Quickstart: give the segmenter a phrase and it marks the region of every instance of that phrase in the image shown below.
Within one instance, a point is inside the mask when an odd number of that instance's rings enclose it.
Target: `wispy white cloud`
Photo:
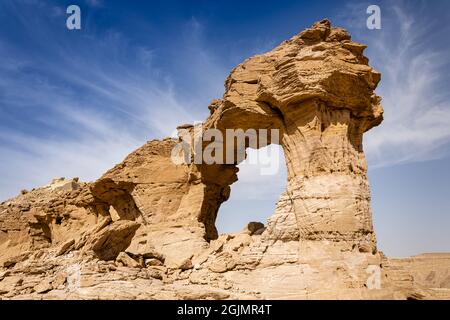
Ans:
[[[223,80],[229,71],[203,41],[204,26],[194,18],[188,21],[179,41],[179,49],[169,57],[177,66],[183,66],[183,74],[168,73],[155,62],[162,53],[151,44],[132,44],[119,32],[112,30],[100,36],[94,32],[84,31],[84,46],[76,46],[77,42],[67,41],[54,34],[54,30],[41,19],[27,19],[18,7],[12,6],[12,12],[35,39],[41,39],[43,54],[19,51],[14,45],[0,39],[0,53],[4,62],[0,66],[0,103],[3,107],[14,108],[28,118],[30,109],[34,107],[33,118],[40,126],[25,130],[8,127],[7,119],[0,120],[0,150],[2,158],[0,174],[4,178],[0,184],[0,199],[12,196],[24,187],[29,188],[45,183],[55,176],[79,176],[85,180],[93,180],[148,139],[171,135],[176,125],[202,119],[206,116],[208,99],[220,97],[223,90]],[[448,94],[444,70],[449,69],[448,47],[435,48],[435,39],[428,39],[438,30],[429,26],[429,20],[420,20],[420,11],[408,11],[402,6],[382,5],[382,32],[365,30],[365,7],[352,4],[341,18],[343,26],[349,28],[356,39],[369,45],[368,56],[384,76],[377,92],[383,97],[385,120],[380,128],[373,129],[366,135],[365,146],[371,167],[392,165],[400,162],[418,161],[441,156],[445,153],[439,148],[450,141],[450,117]],[[259,174],[259,167],[246,168],[244,163],[239,178],[250,182],[233,187],[233,194],[240,198],[262,199],[270,196],[277,197],[279,186],[285,183],[284,177],[268,183]],[[182,94],[177,82],[180,76],[194,89]],[[30,1],[26,3],[42,7],[42,3]],[[253,183],[259,184],[260,188],[248,188]],[[441,25],[440,33],[446,34]],[[39,134],[40,129],[48,134]],[[55,41],[47,41],[54,36]]]
[[[448,251],[449,240],[442,226],[448,225],[444,218],[448,216],[448,202],[441,196],[442,190],[447,190],[449,185],[444,174],[440,179],[435,172],[443,172],[441,166],[446,160],[413,165],[399,166],[403,164],[448,157],[450,153],[450,93],[448,89],[450,81],[450,49],[449,26],[445,18],[450,9],[449,1],[378,1],[381,9],[382,30],[367,30],[366,25],[367,14],[365,9],[373,2],[359,3],[352,1],[340,17],[339,24],[350,29],[354,40],[367,44],[366,54],[370,60],[370,64],[380,71],[383,76],[376,92],[383,98],[382,103],[385,111],[384,120],[380,126],[369,131],[364,137],[364,145],[370,170],[373,217],[378,240],[378,247],[389,255],[403,256],[425,252]]]
[[[375,67],[381,72],[382,78],[377,93],[383,98],[382,103],[385,110],[383,123],[377,128],[373,129],[366,134],[364,144],[369,163],[372,168],[395,165],[401,163],[423,161],[439,158],[450,154],[442,147],[450,142],[450,92],[448,91],[450,63],[450,44],[448,40],[448,27],[431,18],[429,13],[423,12],[426,8],[422,2],[409,3],[400,1],[395,3],[385,2],[381,3],[382,30],[369,30],[365,28],[365,10],[367,4],[352,4],[348,6],[346,12],[340,17],[346,27],[350,28],[355,39],[369,45],[366,53]]]
[[[127,153],[134,148],[138,147],[141,141],[116,129],[115,133],[108,123],[102,123],[101,119],[89,114],[88,121],[95,121],[96,130],[85,130],[92,128],[80,119],[75,121],[74,129],[79,131],[74,139],[66,139],[59,137],[48,139],[42,139],[16,132],[8,132],[2,131],[2,138],[8,141],[8,145],[0,145],[0,152],[2,156],[0,191],[3,199],[15,194],[20,190],[25,188],[29,189],[46,184],[54,177],[60,176],[71,177],[80,177],[84,180],[91,180],[97,178],[101,173],[106,171],[112,164],[120,162]]]
[[[13,120],[27,127],[9,125],[6,119],[0,120],[0,151],[3,159],[0,168],[0,200],[14,195],[22,188],[30,188],[44,184],[56,176],[78,176],[83,180],[94,180],[134,149],[149,139],[160,138],[171,135],[178,124],[191,123],[205,118],[208,114],[207,105],[211,98],[219,98],[223,92],[223,82],[229,70],[205,42],[205,26],[194,17],[186,22],[177,39],[171,39],[165,48],[158,48],[152,43],[133,43],[119,31],[110,29],[100,33],[87,20],[81,33],[60,33],[62,7],[31,0],[23,0],[17,3],[5,3],[3,10],[16,20],[25,37],[32,37],[33,53],[16,47],[16,43],[0,38],[0,51],[4,64],[0,64],[0,103],[4,108],[4,114],[22,112],[22,117],[13,116]],[[233,193],[252,198],[264,198],[272,191],[269,183],[266,188],[237,188]],[[248,173],[259,169],[253,166],[253,171],[243,170],[239,177],[244,181],[256,175]],[[158,64],[163,59],[173,66],[170,73]],[[101,1],[85,1],[90,6],[102,6]],[[53,20],[46,20],[45,12],[50,12]]]

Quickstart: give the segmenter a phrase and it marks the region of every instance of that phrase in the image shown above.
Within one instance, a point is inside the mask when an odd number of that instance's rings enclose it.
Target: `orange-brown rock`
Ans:
[[[363,134],[382,121],[383,110],[374,91],[381,75],[368,65],[368,60],[363,53],[365,46],[352,41],[345,29],[331,27],[329,20],[323,20],[266,53],[249,58],[235,68],[226,80],[224,97],[209,104],[210,115],[201,126],[179,125],[180,139],[150,140],[93,183],[57,178],[49,185],[23,194],[0,204],[0,298],[63,299],[258,299],[361,298],[404,299],[450,298],[449,257],[436,255],[415,257],[410,260],[388,259],[377,248],[370,207],[370,193],[362,144]],[[279,139],[271,135],[267,141],[258,138],[256,146],[251,144],[251,136],[244,140],[244,147],[260,148],[278,142],[284,150],[288,172],[287,186],[267,224],[251,222],[241,233],[218,235],[215,222],[219,206],[229,198],[231,185],[237,180],[237,167],[245,155],[223,164],[190,161],[209,147],[200,143],[200,148],[183,145],[183,138],[195,139],[198,126],[203,132],[212,129],[225,134],[227,129],[278,129]],[[223,146],[235,156],[239,153],[234,138],[224,134]],[[173,161],[174,154],[186,161]]]

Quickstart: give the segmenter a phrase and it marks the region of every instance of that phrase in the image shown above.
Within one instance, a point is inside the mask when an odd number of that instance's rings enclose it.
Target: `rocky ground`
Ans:
[[[18,247],[13,245],[11,240],[4,241],[5,231],[1,231],[0,288],[0,299],[374,299],[450,299],[450,254],[425,254],[409,258],[389,259],[379,252],[362,252],[358,249],[349,250],[340,243],[285,241],[266,242],[263,233],[268,229],[261,223],[251,222],[239,233],[221,235],[189,258],[182,258],[166,264],[164,255],[158,252],[153,245],[141,242],[139,246],[126,238],[130,230],[136,231],[136,223],[128,220],[118,220],[114,223],[104,224],[102,229],[97,223],[85,232],[74,231],[70,239],[53,243],[43,243],[44,231],[29,230],[38,241],[27,249],[21,241],[20,230],[11,231],[23,251],[17,255]],[[82,195],[85,184],[72,180],[57,180],[48,186],[28,192],[2,204],[1,226],[3,230],[12,224],[20,225],[20,218],[9,222],[5,218],[11,217],[11,210],[20,210],[22,218],[29,215],[27,203],[48,205],[65,194],[70,199],[77,199],[74,194]],[[367,282],[370,275],[367,271],[368,266],[381,266],[381,288],[367,289]],[[99,242],[107,253],[120,246],[123,250],[107,258],[103,252],[100,257],[93,251]],[[52,218],[52,242],[58,233],[58,228],[64,228],[65,216],[60,223],[58,218]],[[122,242],[132,243],[128,247],[117,243]],[[65,213],[71,216],[77,216],[75,211]]]

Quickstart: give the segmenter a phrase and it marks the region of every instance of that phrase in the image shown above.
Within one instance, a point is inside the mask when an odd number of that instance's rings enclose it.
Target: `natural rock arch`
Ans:
[[[269,220],[260,242],[249,247],[250,256],[277,241],[297,243],[308,241],[324,241],[340,243],[348,250],[375,251],[376,246],[370,211],[370,196],[362,144],[362,134],[382,121],[382,110],[379,97],[373,92],[381,76],[368,65],[368,60],[363,54],[364,46],[351,41],[348,32],[339,28],[331,28],[329,20],[323,20],[281,44],[270,52],[247,59],[233,70],[226,80],[224,98],[212,102],[209,107],[210,115],[201,126],[203,131],[214,129],[224,133],[228,129],[279,129],[279,140],[260,143],[258,147],[273,143],[280,143],[284,150],[288,174],[287,190],[281,196],[275,213]],[[152,140],[132,153],[122,162],[107,172],[96,182],[73,187],[72,181],[66,194],[54,191],[52,186],[39,191],[39,197],[50,197],[49,203],[29,209],[33,213],[30,218],[10,206],[2,214],[9,223],[11,217],[20,216],[21,226],[13,228],[25,231],[17,246],[29,249],[35,246],[48,246],[66,241],[74,247],[99,252],[125,235],[127,240],[120,246],[134,248],[151,245],[164,255],[168,266],[176,266],[181,258],[195,258],[210,246],[208,242],[218,237],[215,222],[219,206],[230,196],[230,185],[235,182],[238,162],[229,164],[173,163],[172,154],[180,141],[170,138],[161,141]],[[183,125],[178,128],[193,135],[195,128],[191,125]],[[51,240],[43,230],[52,230]],[[117,252],[108,252],[108,257],[113,258]],[[10,245],[12,253],[19,249]],[[120,222],[129,220],[135,222],[130,224]],[[225,146],[231,145],[225,138]],[[29,228],[37,231],[27,232]]]
[[[369,189],[366,176],[366,165],[362,148],[362,134],[382,121],[382,110],[379,97],[375,95],[374,90],[381,76],[367,65],[368,60],[362,54],[364,46],[350,41],[350,37],[343,29],[331,28],[328,21],[324,20],[266,54],[250,58],[233,70],[226,82],[226,90],[222,101],[216,101],[209,107],[213,112],[204,124],[205,128],[232,129],[248,129],[252,128],[279,129],[281,133],[281,144],[285,152],[288,172],[288,185],[286,194],[292,203],[292,209],[298,217],[299,236],[303,238],[335,238],[361,240],[374,244],[373,230],[371,222]],[[317,219],[313,214],[319,215],[322,219]]]

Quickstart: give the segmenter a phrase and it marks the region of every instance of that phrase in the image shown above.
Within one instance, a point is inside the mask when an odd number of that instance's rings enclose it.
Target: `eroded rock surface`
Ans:
[[[224,133],[226,129],[278,129],[279,139],[272,137],[266,142],[258,141],[257,148],[278,142],[284,150],[288,172],[287,190],[281,195],[273,215],[265,224],[252,222],[239,233],[218,235],[215,222],[219,206],[229,198],[231,184],[237,180],[237,165],[243,158],[224,164],[173,162],[172,155],[182,139],[151,140],[94,182],[87,184],[74,179],[57,178],[50,185],[27,192],[0,204],[0,298],[41,299],[256,299],[361,298],[405,299],[450,298],[449,259],[447,255],[432,255],[401,259],[388,259],[377,249],[370,208],[370,193],[362,144],[363,133],[382,122],[383,109],[374,91],[381,75],[368,65],[368,60],[363,54],[365,46],[352,41],[345,29],[332,28],[328,20],[323,20],[264,54],[249,58],[234,69],[226,80],[224,97],[209,104],[210,115],[201,126],[201,130],[214,129]],[[192,138],[195,134],[195,127],[183,124],[178,129]],[[234,142],[225,138],[224,145],[233,149]],[[186,150],[180,150],[181,158],[187,158]]]

